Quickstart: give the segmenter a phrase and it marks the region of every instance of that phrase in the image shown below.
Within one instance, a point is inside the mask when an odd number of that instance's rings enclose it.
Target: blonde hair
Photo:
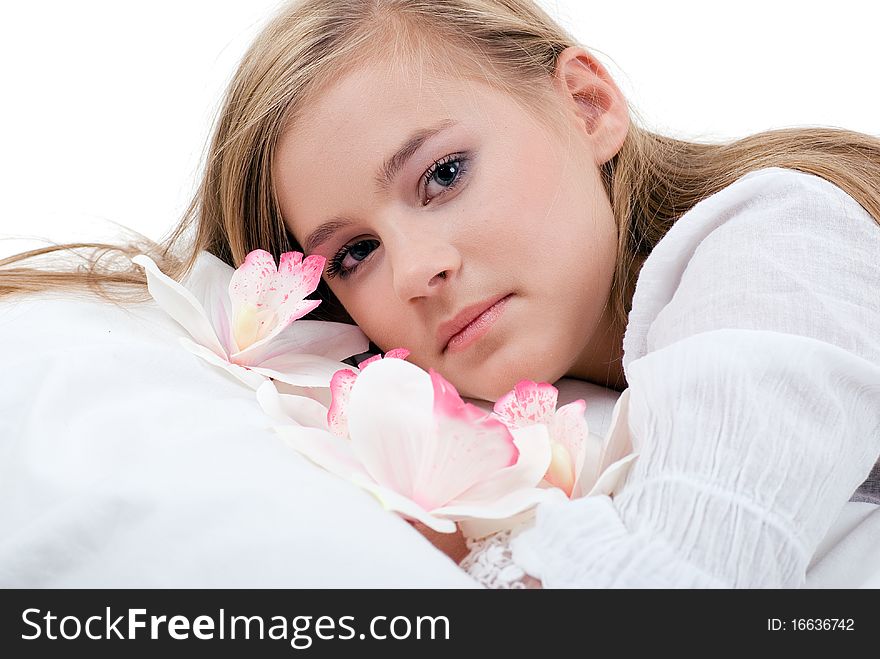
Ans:
[[[115,301],[147,300],[144,274],[128,260],[137,253],[148,253],[168,275],[178,280],[191,269],[199,252],[204,249],[235,267],[250,250],[261,248],[275,254],[300,249],[282,220],[271,175],[277,140],[286,127],[304,118],[310,100],[340,76],[377,57],[402,66],[417,66],[481,81],[502,90],[537,117],[553,125],[553,110],[546,93],[559,53],[579,43],[531,0],[300,0],[285,6],[274,16],[247,52],[227,90],[210,144],[201,183],[179,226],[159,245],[140,237],[120,245],[85,243],[52,246],[19,254],[0,261],[0,297],[49,289],[90,290]],[[619,229],[617,261],[610,300],[617,320],[625,326],[638,271],[646,256],[678,218],[703,198],[715,193],[750,171],[775,165],[822,176],[853,196],[880,224],[880,138],[835,128],[811,128],[770,131],[727,143],[707,144],[674,139],[645,130],[632,115],[630,130],[620,151],[600,169]],[[32,267],[21,262],[73,252],[83,263],[77,267]],[[315,314],[324,319],[349,320],[323,283],[317,292],[325,301]]]

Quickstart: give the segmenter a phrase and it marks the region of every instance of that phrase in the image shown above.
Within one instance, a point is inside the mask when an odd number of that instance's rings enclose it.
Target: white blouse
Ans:
[[[624,342],[623,364],[630,392],[629,427],[638,457],[619,494],[540,505],[535,526],[512,539],[513,560],[547,587],[800,587],[814,551],[848,499],[871,500],[870,474],[880,451],[880,227],[852,197],[822,178],[787,169],[769,168],[748,174],[685,213],[651,252],[640,273]]]

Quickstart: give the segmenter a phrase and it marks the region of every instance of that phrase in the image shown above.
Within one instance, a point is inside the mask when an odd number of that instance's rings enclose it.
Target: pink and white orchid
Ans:
[[[622,394],[614,408],[610,429],[604,440],[590,432],[584,413],[586,408],[585,400],[577,400],[557,409],[558,390],[550,384],[523,380],[515,388],[496,402],[494,408],[495,414],[511,427],[526,427],[540,423],[548,428],[552,458],[543,480],[549,485],[559,487],[569,498],[597,494],[611,494],[622,482],[630,463],[635,457],[626,424],[626,407],[628,403],[628,389]]]
[[[346,411],[351,390],[358,375],[353,369],[341,369],[334,374],[331,380],[330,389],[332,400],[327,413],[327,427],[335,434],[341,437],[348,437],[348,427]],[[384,358],[406,359],[411,354],[409,350],[403,348],[391,349],[384,355],[375,355],[360,363],[359,369],[363,370],[372,363]]]
[[[161,308],[188,332],[192,339],[181,337],[180,341],[189,351],[222,368],[256,390],[267,378],[302,387],[326,387],[340,366],[339,360],[367,351],[368,340],[356,326],[340,323],[297,320],[314,309],[321,301],[304,298],[317,288],[325,258],[315,255],[304,258],[299,252],[283,253],[278,268],[271,254],[262,250],[249,252],[241,267],[234,269],[211,254],[203,252],[184,286],[161,272],[153,260],[142,254],[131,260],[144,268],[150,293]]]
[[[374,361],[354,379],[344,407],[349,439],[312,426],[317,417],[317,408],[307,415],[292,397],[281,397],[269,382],[257,394],[264,408],[277,420],[289,412],[299,417],[275,427],[278,433],[291,445],[315,463],[371,492],[386,508],[441,532],[454,532],[456,521],[475,519],[506,520],[548,498],[548,490],[537,487],[550,463],[550,450],[546,428],[542,425],[511,429],[489,413],[463,401],[452,385],[435,372],[427,372],[399,358]]]

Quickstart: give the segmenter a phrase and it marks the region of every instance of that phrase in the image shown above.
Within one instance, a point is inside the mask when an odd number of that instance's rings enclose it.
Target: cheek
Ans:
[[[339,296],[340,301],[354,321],[366,335],[384,351],[401,347],[414,348],[405,344],[413,342],[405,335],[405,329],[410,326],[402,316],[398,300],[391,290],[376,283],[366,284]]]

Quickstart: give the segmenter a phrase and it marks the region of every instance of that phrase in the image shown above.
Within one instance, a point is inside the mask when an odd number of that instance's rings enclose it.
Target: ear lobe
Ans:
[[[616,84],[602,64],[587,51],[579,47],[568,47],[558,57],[556,67],[556,83],[565,103],[572,109],[579,127],[594,146],[597,164],[601,164],[612,158],[620,149],[628,131],[629,117],[626,101]]]

